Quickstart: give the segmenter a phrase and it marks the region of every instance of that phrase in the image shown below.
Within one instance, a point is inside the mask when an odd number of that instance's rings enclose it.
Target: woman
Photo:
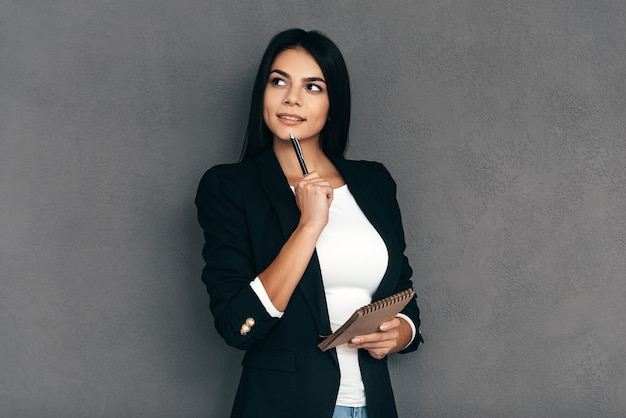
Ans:
[[[329,334],[341,325],[356,308],[411,287],[411,269],[404,254],[405,245],[394,182],[385,168],[378,163],[344,160],[350,117],[350,90],[347,70],[339,49],[320,32],[293,29],[279,33],[270,42],[261,61],[255,82],[242,162],[213,167],[202,177],[196,199],[199,221],[205,235],[203,280],[207,287],[216,328],[229,345],[246,350],[241,378],[232,412],[232,417],[333,417],[352,416],[386,418],[397,416],[386,363],[388,353],[415,351],[421,340],[419,310],[414,300],[397,317],[380,325],[380,331],[356,337],[348,344],[323,352],[317,347],[321,337]],[[290,141],[290,133],[299,139],[309,173],[304,176]]]

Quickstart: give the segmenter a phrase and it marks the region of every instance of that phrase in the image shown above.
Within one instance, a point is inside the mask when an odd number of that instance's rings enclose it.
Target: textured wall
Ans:
[[[382,160],[396,177],[427,342],[416,355],[395,356],[390,360],[401,417],[582,417],[626,416],[626,35],[626,3],[622,0],[477,0],[369,2],[306,1],[0,0],[0,416],[226,417],[235,391],[241,353],[226,347],[213,330],[206,293],[199,279],[201,236],[192,202],[202,172],[214,163],[237,160],[241,145],[253,73],[270,35],[288,27],[320,28],[343,49],[351,72],[355,100],[349,157]]]

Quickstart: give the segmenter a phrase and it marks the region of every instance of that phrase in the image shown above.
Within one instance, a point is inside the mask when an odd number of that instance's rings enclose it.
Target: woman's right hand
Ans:
[[[329,210],[333,197],[333,190],[329,181],[320,177],[317,172],[312,172],[295,183],[294,188],[297,205],[301,213],[299,224],[285,243],[274,261],[262,272],[258,275],[270,300],[276,309],[280,311],[285,310],[296,287],[303,275],[314,251],[317,240],[321,232],[328,222]]]
[[[323,178],[316,172],[311,172],[294,184],[297,205],[301,212],[300,225],[319,229],[319,233],[325,227],[328,222],[329,210],[333,197],[333,190],[329,181]]]

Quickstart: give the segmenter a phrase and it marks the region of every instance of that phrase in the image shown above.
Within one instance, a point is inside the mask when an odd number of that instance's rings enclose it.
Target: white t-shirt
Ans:
[[[321,270],[331,328],[333,332],[343,324],[356,309],[371,302],[372,296],[379,285],[386,271],[388,263],[388,251],[385,243],[358,206],[347,185],[334,189],[329,215],[329,221],[317,241],[316,250]],[[360,371],[357,350],[350,348],[345,344],[336,348],[341,376],[340,385],[336,404],[343,406],[365,406],[366,402],[363,382]],[[283,314],[274,307],[258,277],[250,284],[270,315],[278,318]],[[409,318],[401,314],[411,325],[415,336],[414,326]]]
[[[328,221],[317,242],[316,249],[320,265],[328,309],[331,328],[333,332],[341,326],[356,309],[371,302],[372,297],[384,275],[388,264],[388,253],[385,243],[358,206],[347,185],[334,190]],[[337,353],[341,375],[340,387],[336,404],[344,406],[366,406],[364,388],[359,367],[357,351],[344,344],[337,347]]]

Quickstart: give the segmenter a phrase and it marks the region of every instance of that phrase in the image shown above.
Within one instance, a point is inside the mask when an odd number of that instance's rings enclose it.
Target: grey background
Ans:
[[[354,112],[348,156],[383,161],[396,179],[427,343],[417,354],[391,357],[390,363],[401,417],[626,417],[626,109],[626,3],[622,0],[577,0],[323,1],[0,0],[0,415],[8,417],[225,417],[230,409],[243,354],[226,346],[213,330],[206,292],[200,281],[202,239],[192,202],[200,175],[213,164],[238,160],[247,117],[253,74],[270,36],[280,30],[295,26],[324,30],[343,50],[353,79]]]

